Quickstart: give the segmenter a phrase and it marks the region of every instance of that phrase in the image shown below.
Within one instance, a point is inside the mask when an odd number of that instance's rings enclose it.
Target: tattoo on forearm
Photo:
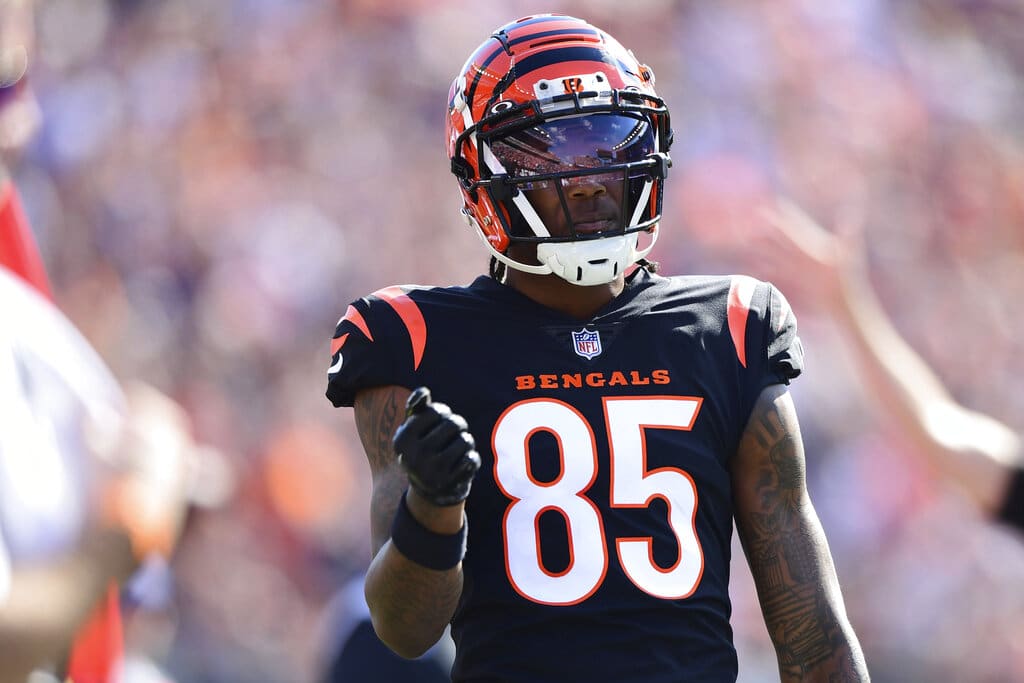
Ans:
[[[849,658],[851,654],[821,578],[823,574],[820,529],[808,522],[802,506],[806,504],[804,490],[805,468],[798,438],[786,429],[778,408],[772,400],[758,404],[758,412],[752,421],[754,439],[765,457],[759,459],[761,466],[756,476],[758,509],[748,525],[745,541],[767,623],[785,676],[799,678],[809,670],[829,660]],[[835,680],[857,680],[856,675],[835,678]]]
[[[394,391],[374,391],[369,393],[357,405],[357,426],[372,469],[376,471],[387,467],[394,459],[392,440],[395,431],[400,423],[400,408]]]
[[[374,476],[374,490],[371,502],[370,519],[374,555],[389,538],[391,524],[399,501],[408,484],[406,477],[396,463],[392,442],[393,435],[403,419],[404,404],[401,390],[394,388],[382,388],[361,393],[356,403],[356,426]]]

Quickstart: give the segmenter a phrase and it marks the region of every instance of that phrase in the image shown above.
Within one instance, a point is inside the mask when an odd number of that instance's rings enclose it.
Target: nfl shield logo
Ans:
[[[579,331],[573,331],[572,336],[575,352],[580,356],[591,359],[598,355],[602,352],[600,337],[598,331],[590,331],[585,328]]]

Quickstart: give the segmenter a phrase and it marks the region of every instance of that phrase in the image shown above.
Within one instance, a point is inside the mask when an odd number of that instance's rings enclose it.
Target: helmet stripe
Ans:
[[[579,27],[533,32],[513,38],[506,33],[507,38],[503,40],[495,34],[491,37],[501,43],[498,48],[484,59],[476,70],[476,75],[467,88],[466,102],[473,102],[476,89],[480,79],[486,72],[488,66],[499,56],[506,53],[506,46],[510,47],[531,41],[558,35],[580,35],[600,37],[600,32],[595,29],[590,29]],[[564,22],[569,18],[562,16],[547,16],[533,18],[517,24],[515,29],[517,32],[527,26],[556,22]]]
[[[522,76],[536,70],[553,64],[571,62],[594,62],[608,64],[605,58],[607,51],[592,47],[567,47],[557,49],[547,50],[535,55],[526,58],[516,64],[516,76]]]
[[[541,15],[517,22],[511,27],[511,31],[517,32],[527,27],[545,23],[559,22],[563,23],[565,22],[584,23],[566,15]],[[508,31],[505,35],[509,35]]]
[[[512,39],[506,31],[493,33],[491,37],[500,43],[497,49],[482,61],[472,82],[467,89],[466,101],[472,104],[475,92],[480,79],[486,71],[487,67],[499,56],[506,53],[506,46],[512,46],[531,39],[540,34],[532,33]],[[539,16],[519,22],[514,26],[517,31],[533,25],[555,22],[563,22],[568,18],[564,16]],[[566,32],[574,32],[583,33],[583,30],[573,29]]]
[[[481,78],[487,73],[487,69],[494,60],[501,55],[505,54],[504,47],[499,47],[490,55],[475,69],[476,73],[472,81],[467,88],[466,102],[472,107],[472,103],[474,102],[475,92]]]
[[[562,29],[539,32],[519,37],[508,42],[511,47],[522,43],[560,35],[582,35],[599,37],[601,35],[595,30],[587,30],[575,28],[569,29]]]
[[[513,69],[508,74],[517,78],[526,75],[533,71],[553,64],[573,61],[582,62],[594,62],[606,64],[610,64],[605,57],[607,53],[603,50],[595,47],[566,47],[556,49],[546,50],[526,58],[515,64]],[[472,102],[477,84],[485,69],[492,60],[505,52],[499,49],[479,68],[469,91],[468,102]],[[496,100],[511,83],[513,79],[506,78],[496,87],[489,101]],[[628,73],[628,69],[622,69]]]

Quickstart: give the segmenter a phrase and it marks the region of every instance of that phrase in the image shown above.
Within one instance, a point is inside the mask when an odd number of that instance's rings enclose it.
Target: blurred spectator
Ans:
[[[52,305],[4,269],[0,269],[0,300],[6,315],[19,324],[3,330],[0,346],[0,486],[0,681],[20,683],[32,669],[44,666],[59,670],[78,627],[105,593],[110,581],[124,582],[140,561],[151,553],[169,554],[180,529],[186,501],[189,438],[186,418],[177,405],[148,387],[134,386],[126,397],[91,349]],[[74,648],[69,665],[76,683],[100,683],[117,663]]]
[[[995,418],[969,410],[956,402],[931,368],[919,357],[894,328],[871,286],[864,253],[862,217],[848,216],[838,235],[828,232],[790,201],[781,201],[768,220],[775,229],[774,238],[762,252],[766,267],[774,267],[782,279],[790,279],[839,327],[839,334],[851,347],[856,360],[856,374],[863,379],[882,417],[893,420],[932,470],[965,493],[986,515],[1024,529],[1024,447],[1021,436]],[[787,271],[800,276],[787,278]]]
[[[120,653],[120,615],[117,609],[117,586],[149,553],[169,553],[180,529],[187,499],[188,420],[181,408],[151,387],[134,384],[126,396],[92,349],[46,297],[50,296],[49,282],[5,162],[16,157],[37,126],[39,111],[27,78],[34,34],[33,5],[29,0],[0,3],[0,305],[9,323],[0,333],[0,563],[0,680],[20,683],[33,668],[47,666],[80,683],[102,683],[115,677]]]

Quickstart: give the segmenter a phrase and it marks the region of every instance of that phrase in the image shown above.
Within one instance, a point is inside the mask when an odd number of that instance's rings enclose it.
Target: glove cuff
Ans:
[[[467,546],[468,523],[464,514],[462,528],[453,535],[439,534],[423,526],[409,511],[406,501],[406,495],[404,492],[391,527],[391,541],[401,554],[413,562],[433,570],[446,571],[456,567],[464,558]]]

